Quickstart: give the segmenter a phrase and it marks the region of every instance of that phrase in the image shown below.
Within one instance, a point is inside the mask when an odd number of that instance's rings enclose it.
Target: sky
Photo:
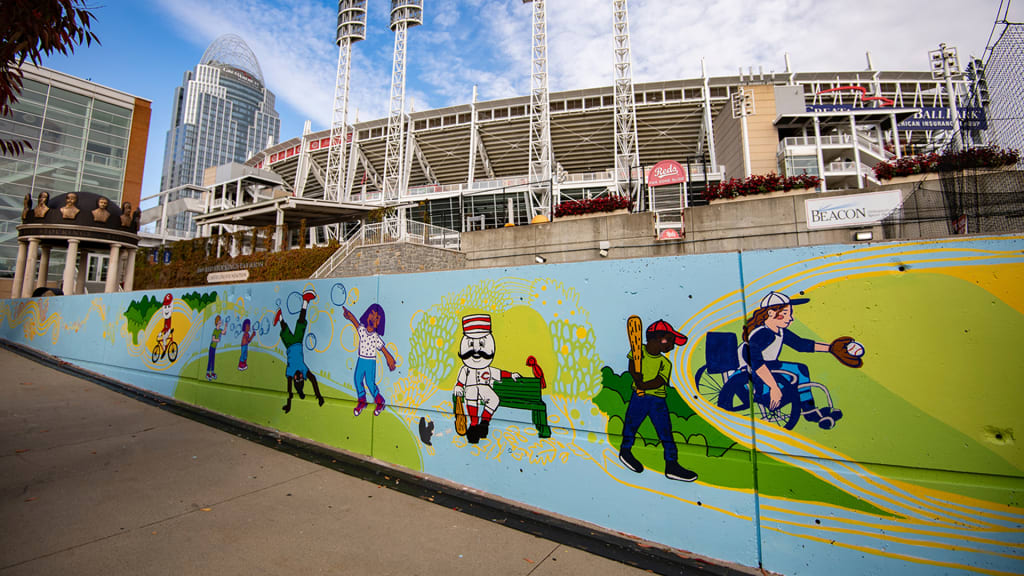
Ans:
[[[710,76],[735,75],[740,70],[785,71],[786,53],[795,72],[866,70],[868,51],[877,70],[929,70],[929,53],[943,43],[957,48],[964,67],[967,55],[983,56],[996,20],[1010,0],[699,0],[628,0],[633,82],[662,81],[700,77],[702,60]],[[283,141],[300,136],[308,119],[314,131],[330,128],[338,55],[334,39],[337,16],[337,0],[87,0],[100,44],[76,48],[74,55],[45,57],[42,65],[152,101],[142,198],[158,193],[166,134],[170,126],[174,90],[216,37],[230,32],[241,36],[257,56],[267,87],[275,94]],[[471,102],[474,84],[480,101],[530,94],[532,5],[518,0],[424,0],[424,25],[410,28],[407,35],[406,103],[418,111]],[[547,4],[549,90],[553,92],[613,85],[612,0],[550,0]],[[388,116],[395,35],[389,29],[389,1],[368,0],[367,39],[353,44],[349,121],[378,119]],[[1008,21],[1024,22],[1024,2],[1009,5]]]

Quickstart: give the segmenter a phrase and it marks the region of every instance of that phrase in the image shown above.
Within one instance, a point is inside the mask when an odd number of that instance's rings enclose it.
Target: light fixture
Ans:
[[[609,241],[599,241],[599,253],[601,257],[607,257],[611,246]]]
[[[540,255],[535,255],[535,261],[540,264],[542,264],[546,262],[546,258]]]
[[[608,255],[608,250],[602,249],[599,252],[600,256],[603,257],[607,257]]]
[[[873,233],[869,229],[864,231],[857,231],[854,237],[856,241],[869,241],[873,239]]]

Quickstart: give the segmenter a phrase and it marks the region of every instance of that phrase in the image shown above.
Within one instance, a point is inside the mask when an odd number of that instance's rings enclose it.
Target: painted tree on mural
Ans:
[[[94,41],[98,44],[100,39],[89,29],[95,17],[88,7],[86,0],[4,0],[0,5],[0,106],[0,116],[8,116],[21,91],[23,75],[20,67],[27,59],[39,66],[43,55],[50,55],[56,52],[65,55],[73,53],[76,46],[81,44],[90,45]],[[17,156],[32,145],[26,140],[0,140],[0,155]]]
[[[696,414],[673,387],[668,387],[666,400],[668,405],[673,433],[678,439],[688,444],[706,445],[708,457],[720,457],[734,445],[734,441]],[[633,392],[632,387],[633,381],[628,372],[616,374],[612,368],[605,366],[602,370],[602,389],[594,398],[594,402],[608,417],[609,434],[618,435],[621,431],[629,399]],[[658,437],[651,421],[646,419],[639,429],[638,435],[647,446],[655,446],[659,444]]]
[[[152,296],[143,296],[140,300],[132,301],[127,309],[124,313],[128,326],[128,330],[132,335],[134,345],[138,345],[138,334],[145,329],[152,317],[161,306],[161,302]]]

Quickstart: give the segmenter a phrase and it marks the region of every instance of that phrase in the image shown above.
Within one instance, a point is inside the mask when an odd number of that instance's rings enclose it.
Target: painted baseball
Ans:
[[[852,341],[847,343],[845,347],[847,353],[854,357],[860,357],[864,355],[865,349],[863,345],[856,341]]]

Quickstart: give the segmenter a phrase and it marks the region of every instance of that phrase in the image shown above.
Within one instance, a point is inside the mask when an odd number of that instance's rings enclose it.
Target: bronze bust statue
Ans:
[[[66,204],[61,209],[62,217],[67,220],[74,220],[77,216],[79,212],[77,205],[77,194],[72,192],[66,195]]]
[[[98,201],[98,207],[92,211],[93,221],[99,223],[106,223],[111,213],[107,209],[110,201],[104,197],[100,197]]]
[[[122,205],[122,212],[120,218],[121,227],[130,228],[132,224],[132,206],[130,202],[126,201]]]
[[[34,210],[34,216],[37,218],[44,218],[50,209],[47,205],[49,199],[49,195],[46,191],[39,193],[37,204]]]

